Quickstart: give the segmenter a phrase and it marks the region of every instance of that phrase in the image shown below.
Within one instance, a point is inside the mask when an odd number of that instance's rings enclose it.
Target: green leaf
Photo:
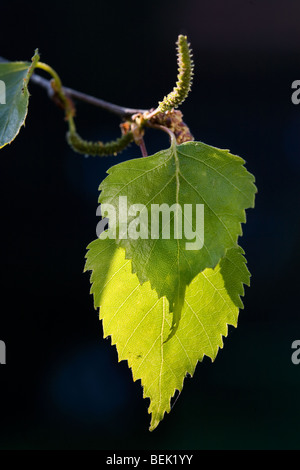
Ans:
[[[27,114],[29,97],[28,86],[28,82],[37,62],[38,62],[39,58],[38,52],[36,51],[31,63],[27,62],[16,62],[0,63],[0,79],[5,83],[6,93],[6,103],[0,105],[0,148],[13,141],[18,134],[22,125],[24,125],[25,119]]]
[[[126,250],[126,258],[131,259],[133,268],[141,283],[149,280],[158,295],[168,297],[172,312],[176,303],[179,312],[186,287],[198,273],[207,268],[214,268],[229,248],[236,245],[238,238],[242,234],[241,223],[246,222],[245,209],[253,207],[256,189],[253,176],[244,167],[244,160],[237,156],[231,155],[228,150],[222,150],[197,142],[187,142],[179,146],[173,145],[168,149],[161,151],[150,157],[131,160],[116,165],[109,169],[109,175],[100,185],[101,194],[99,200],[101,204],[111,204],[116,213],[116,220],[109,216],[111,237],[116,233],[116,242]],[[169,208],[176,203],[184,215],[182,225],[197,233],[194,239],[198,244],[198,248],[190,245],[191,241],[182,228],[182,239],[176,238],[174,226],[175,212],[171,212],[170,225],[170,239],[163,239],[161,225],[158,239],[151,238],[151,224],[155,220],[151,215],[152,206],[156,205],[167,204]],[[147,231],[149,239],[127,237],[123,239],[124,233],[120,220],[126,211],[136,204],[142,204],[147,208],[139,214],[140,226]],[[196,223],[196,216],[190,223],[185,213],[185,205],[191,205],[195,215],[197,205],[204,204],[204,243],[202,248],[203,239],[200,228]],[[136,215],[129,216],[127,225],[128,231],[131,224],[135,224]]]
[[[132,273],[131,260],[126,260],[124,249],[116,247],[115,241],[98,239],[89,245],[85,270],[92,270],[91,281],[95,307],[100,307],[100,317],[103,323],[104,337],[111,336],[111,342],[117,346],[119,361],[127,360],[135,381],[141,379],[145,398],[150,398],[149,413],[153,413],[150,430],[154,430],[164,416],[165,412],[169,412],[171,399],[177,390],[182,391],[184,379],[187,374],[193,375],[197,362],[202,360],[205,355],[214,360],[219,348],[223,347],[223,336],[227,336],[229,325],[237,326],[239,308],[243,308],[240,296],[244,294],[243,284],[249,285],[250,274],[246,266],[241,247],[231,248],[214,269],[206,269],[195,277],[186,290],[181,318],[175,334],[171,337],[172,318],[166,297],[159,298],[148,282],[141,285],[136,275]]]

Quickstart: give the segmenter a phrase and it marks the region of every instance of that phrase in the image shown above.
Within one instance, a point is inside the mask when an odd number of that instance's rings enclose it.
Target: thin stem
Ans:
[[[61,79],[54,69],[49,65],[42,62],[36,62],[35,67],[43,70],[50,74],[53,78],[54,83],[50,82],[51,87],[53,83],[54,94],[56,93],[64,109],[66,118],[69,124],[69,128],[71,132],[75,131],[75,124],[73,118],[75,111],[72,103],[68,97],[67,97],[62,85]]]
[[[148,154],[145,144],[144,139],[141,137],[139,141],[139,145],[142,155],[142,157],[147,157],[148,155]]]
[[[95,106],[99,107],[119,116],[126,118],[134,114],[146,112],[148,110],[130,108],[117,105],[93,96],[87,94],[73,89],[68,87],[62,86],[61,88],[63,92],[69,96],[70,98],[74,98]],[[53,90],[51,86],[50,81],[36,74],[32,74],[31,80],[36,84],[46,89],[50,98],[53,94]],[[53,77],[56,81],[56,79],[52,73],[53,69],[50,71],[43,67],[39,67],[44,70],[50,72]]]
[[[78,91],[72,89],[67,87],[63,87],[64,91],[72,98],[76,98],[87,103],[100,107],[110,112],[118,115],[122,117],[128,117],[134,114],[147,112],[142,109],[137,109],[120,106],[95,97]]]
[[[62,83],[60,78],[54,69],[50,66],[49,65],[42,62],[37,62],[36,67],[37,68],[39,68],[45,71],[51,75],[54,79],[56,83],[57,88],[60,90],[62,89]]]
[[[176,138],[174,133],[168,128],[162,125],[158,124],[154,124],[146,123],[147,127],[157,129],[167,133],[169,135],[171,143],[171,145],[176,145]]]

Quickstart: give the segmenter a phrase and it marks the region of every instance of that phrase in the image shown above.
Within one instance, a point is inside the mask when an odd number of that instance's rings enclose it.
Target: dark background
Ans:
[[[300,77],[300,4],[298,0],[215,0],[172,2],[55,1],[39,4],[11,0],[1,5],[0,55],[12,60],[29,60],[38,46],[43,61],[55,67],[66,85],[121,105],[145,108],[153,107],[172,89],[176,78],[175,42],[179,33],[187,34],[194,50],[195,74],[192,92],[181,109],[196,139],[217,147],[229,149],[246,160],[248,170],[256,176],[258,191],[255,209],[247,211],[247,221],[240,244],[245,250],[252,277],[251,288],[247,288],[237,330],[231,327],[214,364],[207,358],[198,365],[193,379],[186,379],[183,391],[172,411],[153,433],[149,433],[148,400],[143,400],[140,382],[134,383],[126,363],[117,363],[117,353],[108,340],[102,339],[102,328],[90,294],[89,274],[83,274],[86,245],[96,237],[98,187],[109,167],[119,161],[140,156],[139,147],[132,146],[118,157],[86,158],[70,151],[65,140],[66,125],[61,112],[48,98],[44,91],[32,83],[28,118],[17,139],[1,150],[0,169],[1,233],[1,293],[0,338],[7,346],[7,364],[0,366],[0,449],[299,449],[300,403],[300,367],[291,363],[291,343],[300,337],[299,280],[299,246],[300,108],[291,103],[291,83]],[[85,104],[78,104],[78,129],[85,138],[109,140],[119,135],[119,120],[114,116]],[[147,150],[151,153],[168,146],[168,138],[156,131],[146,135]]]

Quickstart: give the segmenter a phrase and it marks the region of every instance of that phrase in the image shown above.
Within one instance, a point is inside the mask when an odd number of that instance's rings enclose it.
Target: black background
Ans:
[[[186,379],[183,391],[172,411],[153,433],[149,433],[148,401],[143,400],[140,382],[134,383],[126,363],[117,363],[117,353],[108,340],[102,340],[102,329],[90,295],[89,274],[83,274],[86,245],[96,237],[98,187],[109,167],[119,161],[140,156],[139,147],[132,146],[118,157],[85,158],[69,150],[65,138],[66,125],[61,112],[48,98],[44,91],[32,83],[28,118],[17,139],[1,150],[0,169],[1,233],[1,293],[0,338],[7,346],[7,365],[0,365],[0,449],[299,449],[300,393],[300,367],[291,362],[292,342],[300,338],[299,279],[299,244],[300,108],[291,103],[291,83],[300,77],[300,5],[298,0],[214,0],[175,2],[54,1],[38,4],[11,0],[1,5],[0,54],[10,60],[29,60],[38,46],[43,61],[57,69],[65,85],[122,105],[145,108],[153,107],[173,87],[176,77],[175,42],[179,33],[187,34],[194,52],[195,74],[192,92],[181,109],[196,139],[220,148],[227,148],[246,159],[248,170],[256,176],[258,191],[255,209],[247,211],[247,221],[240,244],[244,248],[252,275],[251,288],[247,288],[237,330],[229,327],[229,335],[214,364],[207,358],[198,365],[193,379]],[[86,138],[109,140],[119,135],[118,118],[98,109],[78,103],[78,130]],[[149,132],[146,136],[147,150],[151,153],[168,146],[167,136]]]

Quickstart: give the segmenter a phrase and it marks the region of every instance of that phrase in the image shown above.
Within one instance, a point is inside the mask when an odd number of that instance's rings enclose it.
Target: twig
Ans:
[[[142,154],[142,157],[147,157],[148,155],[148,154],[145,144],[143,137],[141,137],[139,142],[139,146]]]
[[[146,110],[135,109],[126,107],[123,107],[106,101],[68,87],[62,86],[63,90],[69,97],[74,98],[106,110],[112,113],[120,116],[125,118],[137,113],[144,113]],[[48,80],[35,73],[34,73],[31,78],[34,83],[45,88],[50,98],[53,96],[54,92],[50,83],[50,80]]]

